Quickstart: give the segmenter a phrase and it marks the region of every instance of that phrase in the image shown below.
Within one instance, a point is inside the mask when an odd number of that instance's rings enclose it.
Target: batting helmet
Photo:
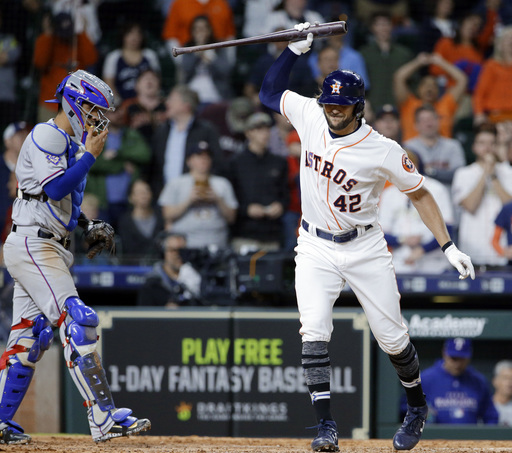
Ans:
[[[360,117],[364,109],[365,101],[365,88],[363,79],[360,75],[350,70],[335,70],[325,77],[322,87],[322,92],[317,101],[319,104],[340,105],[356,105],[354,113]]]
[[[78,70],[65,77],[57,87],[55,95],[56,99],[45,101],[52,103],[61,103],[64,111],[74,131],[76,140],[85,144],[87,119],[93,116],[82,108],[84,102],[91,104],[96,107],[99,115],[99,121],[96,121],[95,127],[97,131],[102,131],[108,127],[109,121],[104,115],[102,110],[114,110],[114,97],[113,92],[109,86],[102,80],[96,76],[84,70]]]

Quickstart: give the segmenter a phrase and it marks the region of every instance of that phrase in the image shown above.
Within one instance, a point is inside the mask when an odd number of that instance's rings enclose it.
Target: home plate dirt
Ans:
[[[113,439],[104,443],[95,444],[88,435],[62,435],[42,434],[32,436],[32,442],[27,445],[12,446],[0,445],[0,452],[31,452],[76,453],[88,452],[101,453],[213,453],[311,453],[310,444],[311,439],[263,438],[229,438],[189,436],[185,437],[173,436],[153,436],[149,434],[124,438]],[[512,441],[458,440],[422,440],[411,452],[420,453],[512,453]],[[347,453],[378,453],[395,452],[390,439],[366,440],[350,440],[340,439],[340,452]]]

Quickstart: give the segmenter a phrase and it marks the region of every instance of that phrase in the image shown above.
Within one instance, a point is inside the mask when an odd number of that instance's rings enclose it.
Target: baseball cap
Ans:
[[[382,118],[385,114],[390,114],[394,115],[397,119],[400,117],[399,113],[397,109],[394,105],[390,104],[385,104],[377,111],[376,115],[376,119],[378,119]]]
[[[73,36],[74,32],[74,23],[71,14],[64,12],[62,12],[55,15],[53,19],[53,25],[54,29],[53,31],[56,36],[63,39],[69,39]]]
[[[228,122],[234,132],[243,132],[245,127],[245,123],[247,119],[255,110],[254,104],[249,98],[241,96],[234,99],[231,102],[226,113]]]
[[[198,154],[206,153],[210,155],[211,157],[212,153],[212,152],[208,143],[208,142],[204,141],[200,141],[197,143],[195,143],[191,145],[191,146],[187,148],[186,157],[189,157],[193,155]]]
[[[13,137],[16,133],[23,130],[27,128],[27,123],[23,121],[11,123],[4,129],[3,136],[3,141],[8,140]]]
[[[248,117],[245,126],[246,131],[261,127],[271,127],[273,123],[271,117],[266,113],[262,112],[254,113]]]
[[[444,346],[444,350],[445,354],[451,357],[460,358],[472,358],[472,343],[470,339],[462,338],[454,338],[446,340]]]

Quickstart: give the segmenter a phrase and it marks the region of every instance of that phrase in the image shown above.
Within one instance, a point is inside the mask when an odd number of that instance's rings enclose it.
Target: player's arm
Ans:
[[[287,89],[289,77],[293,66],[297,59],[301,54],[309,51],[313,40],[313,36],[310,32],[305,40],[290,43],[288,46],[274,62],[267,72],[261,86],[259,97],[262,104],[280,114],[280,100],[285,90]],[[307,23],[295,25],[295,28],[300,31],[308,28],[310,24],[306,22]]]
[[[88,134],[85,144],[86,151],[80,159],[71,167],[67,169],[60,175],[56,177],[44,185],[44,190],[48,197],[54,200],[59,201],[72,192],[76,187],[85,177],[92,166],[101,153],[109,130],[103,130],[99,135]]]
[[[451,239],[439,207],[437,203],[429,191],[426,188],[423,187],[411,193],[407,193],[407,195],[417,210],[423,222],[431,231],[451,264],[459,271],[461,280],[470,276],[473,280],[475,277],[474,269],[470,257],[459,251]]]

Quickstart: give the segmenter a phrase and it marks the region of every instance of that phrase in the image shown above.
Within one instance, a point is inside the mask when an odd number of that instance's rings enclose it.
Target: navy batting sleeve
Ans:
[[[280,102],[282,95],[287,88],[292,67],[299,57],[289,49],[286,48],[268,70],[262,83],[259,95],[262,104],[280,114]]]
[[[50,181],[44,186],[44,190],[48,197],[54,200],[59,201],[72,192],[76,187],[85,177],[96,160],[92,154],[87,151],[73,166],[69,168],[61,175]]]

